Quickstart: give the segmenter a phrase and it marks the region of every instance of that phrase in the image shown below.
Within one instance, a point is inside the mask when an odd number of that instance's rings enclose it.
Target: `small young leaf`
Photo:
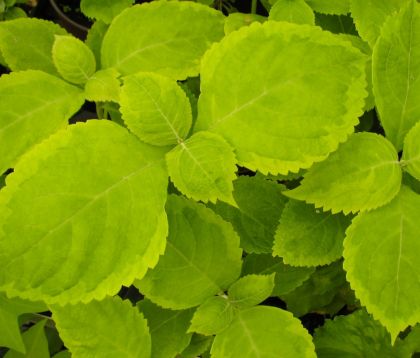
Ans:
[[[134,74],[141,71],[146,71],[156,72],[180,80],[198,75],[200,67],[200,59],[213,42],[219,41],[223,36],[224,17],[222,13],[206,6],[191,2],[177,1],[157,1],[134,6],[126,10],[113,21],[103,40],[101,63],[103,67],[114,67],[124,75]]]
[[[313,9],[319,13],[337,15],[345,15],[350,12],[350,4],[351,0],[305,0],[308,4]]]
[[[420,180],[420,121],[410,130],[405,138],[403,156],[403,162],[408,173],[409,173],[418,180]]]
[[[234,308],[228,299],[220,296],[215,296],[208,299],[197,308],[191,321],[191,324],[189,328],[189,332],[194,332],[208,336],[220,333],[229,326],[233,319],[235,314]]]
[[[251,23],[256,22],[256,21],[261,23],[266,22],[267,18],[259,15],[246,13],[241,13],[237,12],[239,13],[233,13],[228,16],[225,21],[224,30],[225,34],[227,35],[234,31],[235,31],[245,26],[249,26]]]
[[[275,282],[274,284],[275,275],[274,273],[266,275],[259,275],[253,274],[242,277],[230,286],[228,291],[229,301],[236,307],[241,309],[251,307],[257,305],[262,302],[270,296],[274,288]]]
[[[140,73],[125,78],[121,91],[121,99],[120,103],[122,116],[125,123],[132,133],[133,133],[145,142],[153,145],[162,146],[173,145],[182,142],[188,134],[191,126],[192,120],[191,107],[188,98],[185,93],[175,81],[166,77],[152,73]]]
[[[260,357],[285,357],[316,358],[315,349],[310,335],[302,326],[298,319],[294,318],[291,313],[274,307],[262,306],[258,306],[238,312],[237,316],[229,327],[221,333],[216,336],[211,351],[211,357],[216,358]]]
[[[93,301],[87,304],[80,304],[64,306],[52,306],[53,318],[63,341],[74,357],[92,357],[151,358],[151,339],[147,323],[142,314],[128,302],[116,297],[112,298],[108,297],[101,301]]]
[[[151,358],[161,358],[174,357],[185,349],[190,343],[192,334],[188,333],[187,332],[192,317],[194,312],[193,309],[177,311],[164,309],[154,304],[150,301],[145,299],[139,302],[137,306],[147,320],[151,335],[152,347]]]
[[[85,41],[86,45],[90,48],[94,55],[96,59],[97,69],[101,68],[101,49],[104,36],[108,29],[109,25],[108,25],[101,21],[96,21],[90,28],[88,32],[87,37]]]
[[[282,21],[287,21],[293,23],[315,25],[315,18],[314,13],[310,6],[303,0],[278,0],[271,9],[269,15],[269,20]]]
[[[378,113],[387,137],[398,150],[402,150],[404,137],[420,118],[420,108],[418,100],[420,93],[420,81],[416,80],[420,77],[420,62],[416,59],[420,58],[420,47],[416,45],[420,42],[420,4],[413,0],[409,0],[407,6],[403,7],[401,11],[390,16],[382,28],[381,35],[378,39],[373,50],[373,87]]]
[[[4,58],[9,68],[13,71],[20,71],[32,69],[35,70],[41,70],[56,75],[57,71],[53,63],[52,54],[52,49],[55,39],[55,35],[67,35],[66,31],[57,25],[51,22],[34,18],[23,18],[10,21],[5,21],[0,23],[0,51]]]
[[[96,70],[96,61],[94,55],[88,46],[78,39],[71,36],[60,36],[56,35],[52,50],[52,55],[55,67],[60,75],[66,80],[75,84],[85,84]]]
[[[315,164],[305,175],[301,185],[295,189],[284,194],[292,198],[315,204],[316,208],[321,207],[326,211],[331,210],[333,214],[342,211],[346,214],[374,209],[388,203],[399,191],[402,178],[402,172],[398,160],[398,154],[390,142],[380,135],[365,132],[354,134],[323,162]]]
[[[131,6],[134,2],[134,0],[80,0],[80,9],[87,17],[92,18],[96,20],[100,20],[107,24],[111,23],[114,17],[115,17],[125,9]]]
[[[420,196],[403,185],[399,194],[389,204],[374,211],[359,214],[353,221],[347,232],[347,236],[344,245],[344,267],[347,272],[347,277],[358,298],[368,311],[386,327],[394,341],[401,330],[420,321],[420,310],[418,302],[420,291],[418,256],[420,249],[418,223],[420,211]]]
[[[104,102],[108,101],[115,102],[119,102],[120,98],[120,90],[121,84],[119,78],[120,74],[115,69],[112,68],[104,70],[101,70],[93,74],[88,80],[85,86],[85,97],[88,101],[99,102]]]
[[[326,213],[316,209],[311,205],[291,199],[283,211],[277,231],[273,251],[273,255],[282,257],[285,263],[294,266],[316,266],[329,264],[338,259],[342,256],[343,246],[343,242],[345,235],[345,230],[351,221],[342,214],[333,215],[331,212]]]
[[[230,284],[238,278],[240,273],[242,252],[239,248],[239,238],[230,225],[203,205],[188,200],[184,198],[173,195],[168,198],[167,209],[169,224],[169,235],[166,250],[155,268],[148,271],[145,277],[136,283],[142,293],[152,301],[164,307],[172,309],[183,309],[193,307],[201,304],[209,297],[224,291]]]
[[[166,155],[166,161],[170,177],[175,186],[185,195],[198,201],[208,202],[209,201],[214,203],[219,200],[236,205],[232,196],[233,186],[233,182],[236,178],[236,159],[233,150],[223,137],[210,132],[203,131],[193,135],[184,142],[181,142]]]

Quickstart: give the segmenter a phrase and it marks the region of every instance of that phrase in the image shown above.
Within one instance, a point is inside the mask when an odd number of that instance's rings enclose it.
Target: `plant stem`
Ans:
[[[256,14],[257,6],[257,0],[252,0],[251,8],[251,12],[252,14]]]

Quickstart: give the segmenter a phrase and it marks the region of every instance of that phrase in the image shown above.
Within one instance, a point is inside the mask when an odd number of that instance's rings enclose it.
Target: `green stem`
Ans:
[[[256,14],[257,6],[257,0],[252,0],[251,8],[251,12],[252,14]]]

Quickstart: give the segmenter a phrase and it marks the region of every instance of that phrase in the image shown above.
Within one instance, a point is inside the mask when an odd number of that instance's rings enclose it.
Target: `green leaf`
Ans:
[[[407,187],[403,186],[399,194],[389,204],[374,211],[359,214],[353,221],[347,232],[347,236],[344,245],[344,267],[347,272],[347,277],[357,296],[369,312],[385,326],[390,333],[393,341],[401,330],[420,321],[420,308],[418,302],[418,297],[420,293],[420,283],[417,278],[420,274],[420,270],[417,264],[420,248],[418,222],[420,211],[420,196],[412,191]]]
[[[52,50],[52,55],[54,64],[59,74],[66,80],[75,84],[85,84],[94,73],[96,69],[96,61],[93,53],[88,46],[78,39],[71,36],[62,36],[56,35]]]
[[[51,75],[38,71],[24,71],[1,76],[0,81],[0,160],[0,172],[2,173],[9,168],[14,167],[19,157],[36,144],[40,142],[61,128],[65,127],[69,118],[82,106],[84,100],[82,91]]]
[[[70,358],[72,357],[70,352],[67,350],[63,351],[62,351],[53,356],[53,358]]]
[[[282,21],[287,21],[292,23],[301,24],[315,25],[315,16],[313,11],[309,5],[303,0],[278,0],[271,9],[269,15],[269,20]]]
[[[17,298],[11,299],[7,298],[3,293],[0,293],[0,347],[7,347],[15,351],[23,353],[26,351],[25,345],[22,339],[18,322],[18,317],[24,313],[30,313],[46,311],[47,307],[41,302],[31,302],[22,300]]]
[[[170,177],[175,186],[186,196],[197,201],[210,202],[215,203],[218,199],[236,205],[232,196],[233,186],[233,182],[236,178],[236,159],[233,150],[222,136],[209,132],[203,131],[193,135],[185,141],[182,141],[166,155],[166,161]]]
[[[96,60],[97,68],[101,68],[101,49],[104,36],[108,29],[109,25],[108,25],[101,21],[96,21],[90,28],[88,32],[87,37],[85,41],[86,45],[90,48],[94,55]]]
[[[350,12],[350,4],[351,0],[305,0],[308,4],[313,9],[319,13],[327,14],[340,15],[345,15]]]
[[[112,298],[108,297],[101,301],[93,301],[87,304],[80,304],[64,306],[55,306],[51,307],[58,331],[66,346],[75,357],[124,357],[149,358],[151,353],[151,339],[147,323],[142,314],[127,301],[122,301],[119,297]]]
[[[120,102],[123,119],[129,129],[133,133],[146,143],[161,146],[173,145],[182,142],[187,136],[191,127],[192,119],[191,108],[189,100],[185,93],[175,81],[169,78],[153,73],[141,73],[124,78],[124,83],[121,90],[121,100]]]
[[[194,333],[192,337],[190,345],[183,351],[180,355],[181,358],[196,358],[208,350],[213,340],[213,337],[206,336],[197,334]]]
[[[169,224],[169,234],[166,250],[155,268],[148,271],[145,277],[136,284],[144,295],[154,302],[164,307],[172,309],[183,309],[199,305],[204,302],[207,298],[225,290],[240,275],[242,250],[239,249],[239,238],[230,225],[203,205],[173,195],[168,198],[167,209]]]
[[[243,263],[242,275],[256,274],[265,275],[275,273],[274,285],[275,284],[272,294],[274,296],[278,296],[286,294],[292,291],[303,284],[315,271],[315,269],[311,267],[295,267],[284,264],[282,259],[277,257],[273,257],[269,254],[250,254],[245,257]]]
[[[389,334],[383,326],[382,326],[362,309],[346,316],[337,316],[332,320],[327,320],[323,326],[315,331],[314,341],[318,358],[334,358],[338,357],[343,358],[366,357],[387,357],[389,358],[397,356],[392,348]]]
[[[255,14],[245,13],[237,13],[233,13],[229,14],[225,21],[224,27],[224,31],[226,35],[230,34],[230,33],[239,29],[245,26],[249,26],[252,22],[257,22],[264,23],[267,19],[266,17]]]
[[[373,48],[377,39],[381,33],[381,28],[387,17],[400,9],[403,4],[407,2],[407,0],[351,0],[351,15],[361,38],[369,43],[369,45]]]
[[[15,172],[7,177],[7,186],[0,191],[0,261],[3,265],[0,274],[0,289],[6,291],[9,295],[61,304],[83,302],[116,294],[122,285],[130,285],[136,277],[141,279],[148,267],[154,266],[164,249],[167,232],[167,222],[164,206],[166,198],[167,178],[161,152],[139,141],[125,129],[109,121],[91,121],[70,126],[67,130],[57,133],[25,155],[15,168]]]
[[[315,13],[315,24],[321,27],[325,30],[329,31],[336,34],[349,34],[357,36],[358,35],[352,18],[348,15],[332,15],[317,13]]]
[[[420,4],[412,0],[398,13],[390,16],[382,28],[381,35],[378,39],[373,50],[373,88],[377,107],[382,125],[388,138],[398,150],[402,149],[404,137],[420,118],[420,108],[417,103],[420,92],[420,82],[415,80],[420,76],[420,64],[417,60],[420,56],[420,47],[416,45],[420,40]]]
[[[164,309],[154,304],[148,300],[143,300],[138,303],[138,308],[144,315],[147,320],[150,332],[152,343],[152,349],[151,358],[163,358],[174,357],[185,349],[190,343],[192,335],[187,332],[192,317],[194,312],[193,309],[177,311]]]
[[[402,177],[402,172],[399,164],[397,152],[390,142],[380,135],[365,132],[353,134],[346,143],[342,144],[337,151],[331,154],[325,161],[315,164],[305,175],[299,188],[283,193],[292,198],[305,201],[314,204],[317,208],[321,207],[326,211],[331,210],[333,214],[342,211],[346,214],[353,212],[371,210],[386,204],[397,194],[400,188]]]
[[[50,356],[48,346],[48,342],[45,333],[44,327],[46,323],[46,320],[42,320],[23,333],[22,337],[25,345],[25,354],[12,350],[6,353],[4,357],[7,358],[23,358],[27,357],[34,358],[49,358]]]
[[[18,7],[12,7],[7,10],[4,15],[4,20],[8,21],[21,18],[27,18],[27,16],[28,16],[24,10]]]
[[[207,130],[219,133],[235,148],[240,165],[261,173],[286,174],[290,171],[297,172],[302,168],[309,168],[314,162],[323,160],[352,132],[364,105],[365,88],[365,56],[345,41],[316,27],[272,21],[261,24],[256,23],[232,33],[208,51],[202,62],[201,83],[201,95],[199,101],[199,113],[195,130]]]
[[[270,296],[274,288],[275,273],[265,275],[260,275],[252,274],[242,277],[230,286],[228,291],[229,301],[236,307],[241,309],[251,307],[257,305],[262,302]]]
[[[324,212],[317,210],[311,205],[306,204],[302,202],[290,200],[283,211],[277,231],[273,251],[273,255],[282,257],[285,263],[294,266],[316,266],[329,264],[338,259],[342,256],[343,246],[343,242],[345,235],[345,230],[350,222],[348,218],[341,214],[334,215],[330,212]]]
[[[129,7],[134,3],[134,0],[80,0],[80,9],[87,17],[102,21],[107,24],[111,23],[114,18],[124,10]]]
[[[180,80],[198,75],[200,67],[200,60],[204,53],[210,46],[212,42],[219,41],[223,36],[224,17],[222,13],[203,5],[190,2],[166,1],[158,1],[134,6],[126,10],[113,21],[103,40],[101,64],[105,67],[114,67],[124,75],[132,74],[142,71],[156,72]]]
[[[66,31],[52,22],[33,18],[22,18],[14,20],[2,22],[0,24],[0,50],[8,66],[13,71],[19,71],[31,69],[44,71],[53,74],[58,74],[53,62],[52,55],[52,49],[55,39],[55,35],[67,35]]]
[[[402,163],[404,164],[406,171],[418,180],[420,180],[420,120],[408,133],[405,138],[404,144],[403,159]]]
[[[221,332],[229,326],[233,319],[235,314],[235,310],[231,303],[226,297],[215,296],[209,298],[197,308],[191,321],[191,324],[188,331],[210,336]]]
[[[120,98],[120,90],[121,84],[119,78],[120,75],[115,69],[111,68],[105,70],[101,70],[92,75],[88,80],[85,86],[85,97],[88,101],[99,102],[107,102],[105,101],[119,102]]]
[[[216,335],[211,351],[213,358],[260,357],[288,357],[293,358],[316,357],[314,347],[310,335],[302,326],[298,319],[294,318],[289,312],[274,307],[262,306],[258,306],[246,310],[240,311],[231,325],[220,334]]]

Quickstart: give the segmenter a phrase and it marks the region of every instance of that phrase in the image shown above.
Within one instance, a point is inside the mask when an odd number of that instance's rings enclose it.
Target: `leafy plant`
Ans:
[[[413,0],[378,1],[274,0],[262,2],[269,11],[269,18],[256,14],[257,2],[249,2],[251,13],[222,14],[233,10],[234,3],[173,1],[156,1],[135,6],[132,1],[82,0],[80,9],[95,21],[84,43],[54,23],[34,18],[17,19],[0,23],[0,52],[11,73],[0,77],[0,167],[3,185],[0,196],[0,345],[8,349],[6,357],[24,356],[49,357],[221,357],[409,357],[419,349],[420,288],[417,258],[420,252],[420,106],[420,4]],[[95,103],[99,120],[67,124],[87,101]],[[307,320],[315,314],[327,321],[314,330]]]

